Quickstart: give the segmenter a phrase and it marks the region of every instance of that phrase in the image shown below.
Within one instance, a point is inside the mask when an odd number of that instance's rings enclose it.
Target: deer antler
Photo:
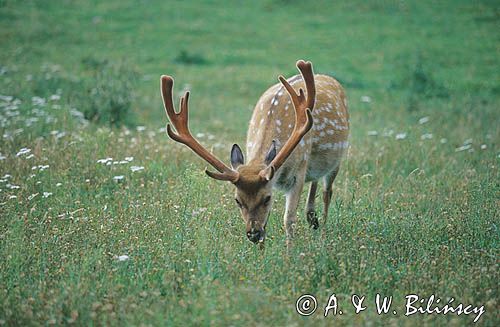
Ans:
[[[170,124],[167,124],[167,134],[175,141],[184,144],[215,168],[219,172],[204,171],[211,177],[220,180],[235,182],[238,180],[239,176],[238,172],[230,168],[203,147],[192,135],[189,130],[188,123],[188,106],[189,92],[186,92],[180,101],[180,109],[179,113],[176,113],[173,103],[173,87],[174,81],[172,77],[163,75],[161,77],[161,89],[164,106],[168,118],[175,128],[176,132],[173,131]]]
[[[302,88],[299,89],[299,93],[298,96],[293,88],[283,76],[279,76],[279,79],[291,97],[295,111],[295,125],[290,137],[280,151],[268,166],[274,167],[275,171],[279,169],[290,155],[306,133],[310,130],[313,124],[312,114],[311,112],[314,106],[316,90],[314,80],[314,76],[311,62],[306,62],[302,60],[299,60],[296,65],[300,72],[304,80],[307,92],[307,99]]]

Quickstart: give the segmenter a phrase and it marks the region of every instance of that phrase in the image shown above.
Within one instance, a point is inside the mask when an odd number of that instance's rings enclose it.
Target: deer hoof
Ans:
[[[310,227],[311,227],[314,229],[318,229],[319,227],[319,222],[315,211],[310,211],[308,212],[307,213],[307,220],[309,223]]]

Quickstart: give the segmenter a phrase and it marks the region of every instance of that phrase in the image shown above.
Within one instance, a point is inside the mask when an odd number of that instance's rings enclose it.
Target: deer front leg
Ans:
[[[297,219],[297,210],[300,197],[304,185],[305,175],[305,167],[300,170],[300,171],[295,177],[295,182],[290,190],[286,194],[286,206],[284,218],[284,225],[286,230],[287,244],[288,245],[290,244],[290,240],[294,237],[294,230],[296,225]]]

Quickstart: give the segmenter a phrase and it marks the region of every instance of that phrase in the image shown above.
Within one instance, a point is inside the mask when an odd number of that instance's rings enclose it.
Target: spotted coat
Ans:
[[[286,190],[293,186],[298,170],[307,164],[307,170],[305,181],[315,181],[322,177],[327,175],[337,168],[344,153],[348,146],[349,120],[346,97],[343,88],[336,79],[326,75],[315,74],[316,98],[313,112],[313,127],[304,137],[278,172],[276,186]],[[255,107],[249,126],[246,145],[248,162],[262,162],[273,140],[276,140],[278,152],[291,135],[295,121],[294,109],[290,98],[282,84],[278,83],[269,88],[261,97]],[[295,75],[287,80],[297,92],[299,88],[306,89],[301,75]]]

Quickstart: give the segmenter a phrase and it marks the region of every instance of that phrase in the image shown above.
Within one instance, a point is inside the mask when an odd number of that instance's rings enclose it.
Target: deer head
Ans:
[[[236,188],[235,199],[246,226],[246,234],[249,240],[255,243],[263,242],[265,238],[265,230],[272,204],[272,192],[275,179],[281,167],[307,132],[311,129],[313,122],[311,111],[314,106],[316,92],[312,64],[301,60],[297,62],[297,67],[301,73],[306,85],[307,98],[301,88],[297,93],[282,75],[278,77],[290,96],[295,110],[295,123],[292,134],[278,152],[276,142],[272,141],[267,152],[262,154],[261,158],[255,158],[246,164],[241,149],[237,144],[233,145],[230,154],[231,168],[226,165],[203,147],[192,135],[188,127],[188,107],[189,91],[180,100],[180,110],[177,114],[173,104],[173,77],[163,75],[161,79],[161,90],[166,113],[176,132],[173,131],[171,125],[167,123],[167,132],[170,138],[187,146],[203,159],[216,169],[216,172],[205,170],[206,174],[214,179],[231,182]]]

